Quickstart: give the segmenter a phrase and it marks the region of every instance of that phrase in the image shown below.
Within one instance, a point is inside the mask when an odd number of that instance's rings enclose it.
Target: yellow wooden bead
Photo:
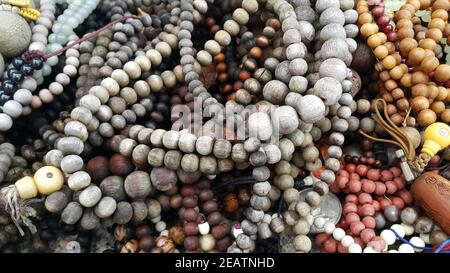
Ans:
[[[15,186],[18,192],[21,199],[28,199],[36,197],[38,193],[38,190],[34,182],[33,178],[29,176],[26,176],[20,179],[21,180],[16,181]]]
[[[41,168],[36,172],[34,176],[34,180],[38,190],[40,194],[48,195],[59,190],[63,187],[64,182],[64,178],[62,172],[58,168],[51,166],[46,166]]]

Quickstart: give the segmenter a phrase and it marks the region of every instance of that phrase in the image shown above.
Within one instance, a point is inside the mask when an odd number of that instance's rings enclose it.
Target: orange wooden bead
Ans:
[[[433,85],[429,84],[431,85],[428,85],[428,97],[432,99],[435,99],[439,94],[439,90],[437,86]]]
[[[371,23],[373,22],[373,18],[371,14],[369,13],[365,13],[361,14],[358,18],[358,23],[359,25],[363,25],[367,23]]]
[[[382,98],[388,103],[392,103],[393,101],[393,99],[391,95],[392,94],[386,93],[382,95]]]
[[[366,23],[362,25],[360,29],[360,33],[365,37],[369,37],[374,34],[378,33],[379,29],[378,25],[377,25],[373,23]]]
[[[402,98],[398,100],[397,99],[396,104],[399,110],[404,111],[406,111],[409,107],[409,103],[407,99],[406,98]]]
[[[261,58],[262,54],[262,50],[258,47],[253,47],[250,51],[249,53],[252,57],[257,59]]]
[[[413,84],[422,83],[427,83],[429,79],[428,75],[427,75],[421,71],[417,71],[412,73],[412,82]]]
[[[406,57],[411,50],[415,48],[417,48],[418,44],[416,40],[412,38],[406,38],[402,40],[401,41],[399,46],[401,54]]]
[[[411,106],[413,110],[418,112],[419,111],[426,109],[428,109],[430,105],[428,100],[426,97],[422,96],[418,96],[414,98],[413,98],[411,102]]]
[[[443,9],[448,11],[450,8],[450,2],[447,0],[438,0],[434,1],[434,2],[432,6],[433,10],[439,9]]]
[[[439,43],[443,36],[443,34],[441,30],[437,28],[430,28],[426,33],[426,38],[429,38],[433,40],[437,43]]]
[[[425,35],[426,35],[425,30],[424,30],[417,32],[415,36],[415,39],[419,41],[424,39],[426,38]]]
[[[445,103],[441,101],[435,101],[430,105],[430,109],[434,111],[435,113],[439,115],[441,113],[445,110]]]
[[[396,66],[389,71],[389,73],[392,79],[397,80],[401,79],[402,75],[403,77],[404,72],[402,68],[398,65]]]
[[[401,86],[410,87],[412,86],[412,75],[411,73],[407,73],[405,74],[404,74],[400,80],[400,83],[403,85]]]
[[[440,82],[445,82],[449,80],[450,78],[450,66],[446,64],[442,64],[438,65],[434,72],[434,75],[433,75],[436,80]]]
[[[440,114],[440,118],[443,122],[448,124],[449,122],[450,124],[450,109],[446,108],[448,109],[446,109]]]
[[[395,18],[397,21],[401,19],[411,19],[412,17],[412,13],[410,11],[406,10],[400,10],[395,13]]]
[[[232,213],[236,211],[239,207],[238,199],[235,193],[229,193],[225,196],[224,201],[224,210],[229,213]]]
[[[387,104],[387,108],[386,108],[388,115],[393,115],[393,114],[397,113],[397,107],[395,105],[391,104]]]
[[[411,20],[407,19],[401,19],[396,22],[396,27],[397,29],[408,28],[413,28],[414,25],[413,24]]]
[[[385,84],[385,88],[390,92],[399,86],[397,84],[396,82],[397,81],[395,81],[391,79],[391,80],[386,81]]]
[[[396,63],[396,59],[393,55],[389,55],[384,58],[382,62],[384,67],[387,69],[391,69],[396,66],[397,62]]]
[[[386,57],[389,53],[387,47],[384,45],[378,45],[374,50],[374,54],[377,59],[381,60]]]
[[[448,19],[448,12],[446,10],[442,9],[437,9],[433,11],[431,17],[434,19],[441,19],[445,21],[449,20]]]
[[[215,56],[214,57],[214,61],[217,62],[224,62],[225,60],[225,55],[222,53],[220,53]]]
[[[420,7],[420,1],[418,0],[408,0],[407,3],[412,5],[415,9],[416,10],[418,10]]]
[[[398,126],[403,122],[404,118],[398,113],[396,113],[391,116],[390,117],[390,118],[394,123],[395,124]]]
[[[418,121],[421,126],[425,127],[437,121],[437,116],[435,112],[430,109],[425,109],[421,111],[420,111],[418,115]]]
[[[424,38],[426,39],[422,39],[419,43],[419,46],[424,49],[428,49],[434,52],[436,46],[436,42],[432,39],[428,38]]]
[[[405,38],[414,38],[414,34],[415,34],[413,29],[411,28],[402,28],[397,31],[397,34],[400,40],[404,39]]]
[[[448,96],[447,88],[440,86],[438,86],[438,90],[439,92],[436,98],[434,99],[441,101],[446,101],[446,100]]]
[[[394,88],[396,89],[392,90],[391,94],[394,100],[398,100],[399,99],[404,98],[405,95],[404,94],[403,90],[400,88]]]
[[[444,31],[446,24],[444,20],[440,18],[433,18],[430,22],[428,26],[430,28],[434,28],[438,29],[442,31]],[[435,12],[432,13],[435,14]]]
[[[386,70],[383,71],[380,73],[379,74],[380,81],[381,80],[384,82],[390,79],[391,79],[389,72]]]
[[[423,10],[428,8],[431,4],[431,0],[419,0],[420,2],[420,9]]]
[[[439,65],[440,64],[438,59],[436,57],[432,56],[428,56],[424,58],[420,65],[421,68],[424,72],[429,73],[435,70]]]
[[[425,50],[421,48],[415,48],[411,50],[408,55],[408,61],[413,65],[418,65],[421,63],[425,56]]]
[[[384,45],[388,48],[389,54],[392,54],[396,52],[396,48],[394,43],[390,42],[386,42]]]
[[[411,91],[413,97],[423,96],[424,97],[428,97],[428,86],[422,83],[418,84],[414,84],[416,85],[412,86]]]
[[[373,34],[367,39],[367,43],[372,49],[377,47],[383,43],[382,39],[377,34]]]

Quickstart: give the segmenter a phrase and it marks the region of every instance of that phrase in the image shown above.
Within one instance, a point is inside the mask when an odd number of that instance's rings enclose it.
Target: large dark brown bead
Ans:
[[[110,175],[109,167],[108,164],[108,160],[106,157],[102,156],[97,156],[93,158],[87,163],[87,164],[86,168],[93,181],[100,181]]]
[[[189,222],[185,224],[183,229],[184,229],[185,234],[188,236],[197,235],[198,233],[198,224],[195,222]]]
[[[187,249],[185,250],[192,251],[197,250],[199,247],[199,240],[198,236],[189,236],[185,238],[184,243],[184,247]]]
[[[109,162],[109,168],[111,172],[115,175],[121,176],[123,177],[127,175],[132,172],[134,168],[130,160],[122,155],[120,154],[114,154],[111,158]]]

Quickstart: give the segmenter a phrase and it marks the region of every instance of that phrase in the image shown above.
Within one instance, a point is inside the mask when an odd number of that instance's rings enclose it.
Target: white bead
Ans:
[[[333,232],[333,238],[338,241],[341,241],[344,236],[346,235],[344,230],[341,228],[336,228]]]
[[[316,219],[315,217],[314,224],[315,226],[320,229],[321,228],[323,227],[326,221],[323,217],[317,217]]]
[[[391,226],[391,230],[392,228],[399,236],[404,237],[406,233],[404,228],[399,224],[395,224]]]
[[[209,226],[208,222],[203,222],[205,223],[198,224],[199,233],[202,235],[204,235],[208,234],[210,230],[210,226]]]
[[[327,222],[324,226],[324,229],[325,233],[330,234],[332,234],[335,229],[335,225],[331,222]]]
[[[356,243],[354,243],[350,245],[348,249],[349,253],[362,253],[362,249],[360,245]]]
[[[353,243],[354,245],[354,240],[351,236],[347,235],[346,235],[342,238],[341,243],[344,247],[348,247],[352,245]]]
[[[414,227],[415,226],[404,224],[405,223],[401,223],[401,226],[404,228],[405,232],[405,236],[409,236],[413,234],[415,230]]]
[[[160,232],[166,229],[166,223],[163,221],[158,221],[160,222],[156,223],[155,228],[157,232]]]
[[[421,247],[425,247],[425,242],[419,237],[415,236],[410,239],[410,243],[416,246]],[[415,247],[415,251],[417,252],[421,252],[424,250],[416,248]]]
[[[400,253],[398,251],[393,249],[394,250],[389,250],[388,253]]]
[[[383,230],[380,235],[383,238],[387,245],[391,245],[395,243],[396,239],[396,237],[394,233],[390,230]]]
[[[10,116],[4,113],[0,113],[0,131],[8,131],[12,126],[13,121],[12,120]]]
[[[311,215],[311,214],[307,214],[309,215],[305,216],[305,220],[310,224],[308,225],[313,225],[314,221],[314,216]]]
[[[426,234],[422,233],[421,232],[420,237],[426,244],[430,244],[430,234]]]
[[[238,235],[243,233],[243,232],[242,228],[237,228],[233,226],[232,231],[233,232],[231,232],[234,238],[237,238]]]
[[[402,253],[414,253],[414,248],[411,246],[407,244],[401,244],[398,249],[399,252]]]
[[[166,229],[160,232],[160,236],[168,236],[169,235],[169,231]]]
[[[378,253],[371,247],[366,247],[365,249],[364,247],[363,253]]]

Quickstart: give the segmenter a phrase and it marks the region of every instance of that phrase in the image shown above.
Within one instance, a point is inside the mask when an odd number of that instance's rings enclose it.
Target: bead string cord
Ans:
[[[433,252],[436,253],[450,253],[450,239],[447,239],[438,246],[440,247],[435,246],[433,249]]]
[[[241,185],[252,184],[256,183],[256,180],[252,177],[248,176],[246,177],[242,177],[225,182],[219,184],[212,188],[213,191],[216,191],[226,186],[232,185],[235,186]]]
[[[390,118],[387,112],[387,102],[383,99],[377,99],[375,102],[375,119],[376,123],[380,125],[387,133],[389,133],[394,140],[383,139],[374,137],[367,134],[360,130],[359,131],[362,135],[371,140],[377,142],[382,142],[392,144],[400,147],[404,151],[409,164],[411,168],[421,173],[427,165],[431,158],[430,154],[420,153],[418,157],[416,157],[415,150],[411,141],[404,132],[399,129]],[[385,121],[383,118],[378,107],[378,103],[381,103],[385,117]]]
[[[405,239],[397,233],[394,229],[390,228],[389,230],[393,232],[398,239],[404,243],[409,245],[413,247],[414,248],[428,251],[432,251],[434,253],[450,253],[450,239],[448,239],[444,241],[440,244],[435,246],[434,248],[432,247],[425,247],[417,246]]]
[[[116,24],[120,22],[124,21],[128,19],[134,18],[134,16],[125,16],[120,18],[113,21],[99,29],[75,41],[56,51],[45,55],[40,51],[28,51],[22,54],[22,59],[28,61],[33,58],[37,57],[41,58],[42,61],[46,61],[48,59],[52,57],[57,56],[63,53],[67,50],[83,42],[84,41],[97,37],[101,32],[112,27]]]

